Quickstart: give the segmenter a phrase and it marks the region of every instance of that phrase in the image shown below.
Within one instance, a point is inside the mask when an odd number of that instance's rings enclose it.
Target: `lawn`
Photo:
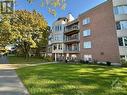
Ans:
[[[30,57],[29,60],[26,60],[25,57],[21,57],[13,56],[8,56],[9,64],[35,64],[44,62],[44,60],[38,57]]]
[[[81,64],[44,64],[39,66],[33,67],[27,67],[19,69],[16,71],[19,76],[24,83],[30,93],[30,95],[127,95],[127,68],[117,67],[110,67],[97,65]]]

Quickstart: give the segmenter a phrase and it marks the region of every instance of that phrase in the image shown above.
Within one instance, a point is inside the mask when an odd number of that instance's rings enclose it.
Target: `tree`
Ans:
[[[9,26],[11,26],[8,30],[4,30],[7,31],[8,31],[8,35],[9,43],[14,43],[18,45],[22,50],[25,55],[25,58],[29,58],[31,48],[37,48],[37,43],[43,42],[41,43],[46,43],[45,40],[46,39],[45,36],[46,36],[45,34],[47,31],[47,23],[42,15],[41,15],[35,11],[31,12],[24,10],[18,10],[14,13],[16,14],[9,15],[11,16],[8,18],[10,22],[8,22]],[[6,16],[3,16],[2,22],[0,23],[3,23]],[[6,28],[1,27],[1,30]],[[2,31],[3,34],[5,32],[3,31]],[[6,36],[4,35],[4,37],[8,37]],[[7,25],[6,26],[7,28]]]
[[[55,16],[57,12],[56,13],[56,8],[59,8],[63,10],[66,8],[66,0],[41,0],[41,6],[44,7],[48,8],[48,12],[53,15]],[[35,2],[35,0],[30,0],[26,0],[30,3],[33,3],[33,1]]]
[[[2,20],[1,19],[0,26],[0,43],[1,47],[3,47],[7,45],[10,41],[11,33],[11,26],[9,22],[10,22],[9,19],[9,18],[6,14]]]
[[[64,10],[66,7],[66,0],[38,0],[41,2],[41,6],[44,7],[46,7],[47,8],[49,13],[55,16],[57,12],[56,13],[56,8],[58,8]],[[15,3],[19,0],[2,0],[1,2],[0,0],[1,6],[1,8],[0,13],[3,14],[10,14],[14,12],[13,9],[14,11],[14,3]],[[36,3],[37,0],[26,0],[30,3]]]

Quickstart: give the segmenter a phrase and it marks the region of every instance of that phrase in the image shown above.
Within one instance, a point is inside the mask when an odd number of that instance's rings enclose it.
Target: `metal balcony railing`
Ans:
[[[68,51],[75,52],[79,51],[79,47],[74,48],[76,49],[68,48],[66,48],[65,51]]]
[[[75,30],[79,30],[79,26],[77,25],[76,25],[69,27],[65,28],[65,32],[69,32]]]
[[[77,37],[75,38],[71,38],[65,39],[65,41],[69,41],[78,40],[80,39]]]
[[[68,41],[79,40],[79,35],[77,33],[76,35],[66,36],[64,40],[64,41]]]

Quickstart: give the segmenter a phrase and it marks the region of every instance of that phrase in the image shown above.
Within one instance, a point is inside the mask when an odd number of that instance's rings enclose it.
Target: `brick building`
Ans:
[[[109,61],[113,63],[118,63],[120,62],[120,58],[124,58],[127,59],[127,0],[107,0],[107,1],[83,13],[79,15],[77,19],[73,19],[69,20],[69,18],[73,18],[71,14],[68,15],[70,16],[64,17],[64,21],[66,18],[66,20],[62,29],[64,29],[62,33],[62,52],[61,56],[65,57],[66,58],[75,59],[75,58],[83,60],[87,60],[91,61],[96,60],[102,62]],[[53,40],[55,39],[52,39],[52,49],[53,47]],[[55,54],[55,60],[56,58],[56,57],[59,58]],[[52,27],[54,30],[54,23]],[[52,35],[52,38],[54,38],[54,35]],[[55,53],[57,52],[56,50]]]

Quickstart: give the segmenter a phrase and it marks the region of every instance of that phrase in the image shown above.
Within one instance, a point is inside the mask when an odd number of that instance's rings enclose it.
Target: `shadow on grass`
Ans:
[[[25,85],[28,89],[31,94],[32,95],[126,95],[127,91],[127,68],[114,67],[100,66],[95,65],[79,64],[45,64],[43,65],[42,65],[34,67],[28,67],[17,70],[17,72],[19,76],[23,81]],[[122,83],[122,89],[112,89],[112,87],[111,87],[113,80],[114,82],[116,78],[119,78]]]
[[[26,60],[25,57],[22,57],[18,56],[20,57],[16,56],[10,56],[8,58],[9,60],[9,64],[35,64],[44,62],[44,60],[39,57],[30,57],[29,60]]]

